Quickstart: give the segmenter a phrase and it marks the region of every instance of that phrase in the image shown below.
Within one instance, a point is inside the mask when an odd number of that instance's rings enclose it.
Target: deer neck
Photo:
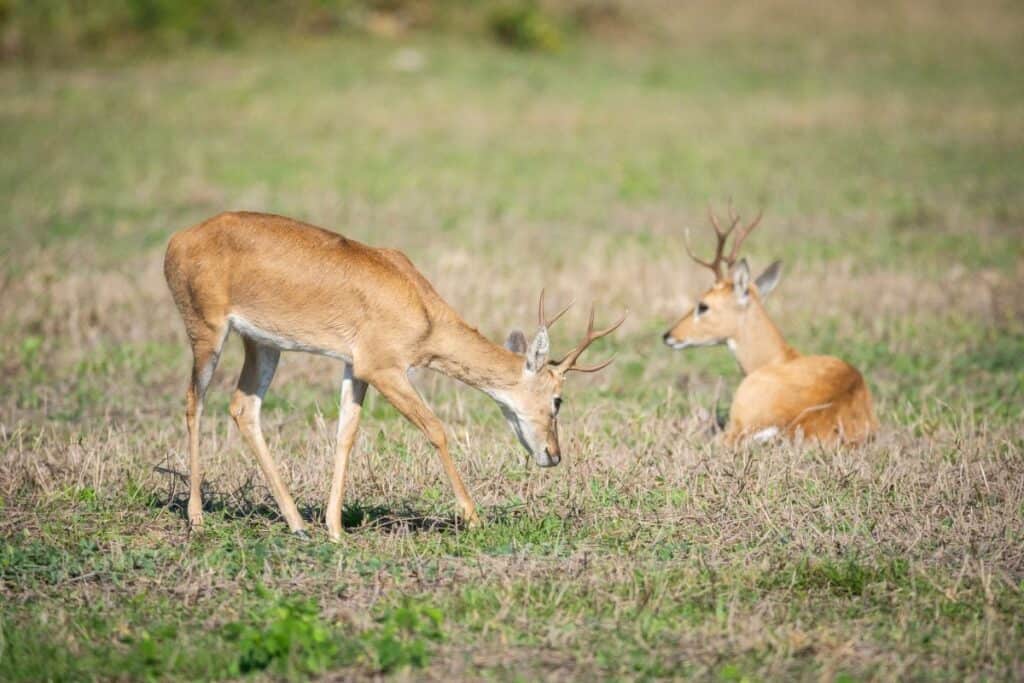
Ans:
[[[749,305],[742,314],[738,334],[726,341],[745,375],[767,365],[788,361],[799,356],[798,352],[786,343],[780,331],[767,315],[759,299],[752,296]]]
[[[452,320],[435,326],[430,345],[430,352],[426,366],[480,390],[504,404],[503,396],[520,382],[523,374],[524,361],[523,357],[489,340],[462,320]]]

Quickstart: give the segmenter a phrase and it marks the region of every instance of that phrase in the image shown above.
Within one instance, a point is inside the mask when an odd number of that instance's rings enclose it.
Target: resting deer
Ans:
[[[780,278],[782,262],[776,261],[752,282],[746,259],[737,260],[742,243],[760,221],[760,215],[735,236],[729,256],[724,256],[725,245],[740,219],[730,209],[731,225],[723,230],[712,212],[708,211],[717,242],[714,260],[704,261],[694,256],[687,238],[686,251],[695,262],[711,269],[715,276],[715,284],[703,294],[696,306],[663,335],[664,342],[674,349],[726,344],[733,353],[746,376],[735,393],[725,434],[728,444],[747,437],[766,441],[780,434],[787,437],[801,436],[827,442],[859,443],[869,437],[877,428],[870,392],[861,374],[846,362],[830,356],[804,356],[788,345],[763,308],[762,299],[774,289]]]
[[[467,523],[479,524],[475,507],[450,456],[443,424],[426,405],[408,378],[410,368],[427,367],[455,378],[488,394],[497,402],[520,442],[542,468],[557,465],[561,458],[557,426],[563,383],[569,371],[596,372],[612,361],[586,368],[576,362],[591,343],[617,329],[625,317],[606,329],[595,331],[593,309],[584,339],[560,361],[549,361],[549,328],[568,308],[547,319],[541,291],[537,334],[528,346],[522,332],[512,332],[505,348],[491,342],[459,317],[404,254],[396,250],[370,247],[330,231],[279,216],[255,213],[224,213],[172,236],[165,256],[165,277],[184,322],[195,360],[186,397],[190,473],[189,522],[194,529],[203,523],[199,453],[199,423],[204,396],[230,330],[241,335],[246,359],[229,407],[232,417],[256,457],[279,508],[293,533],[304,534],[303,521],[261,434],[260,405],[275,373],[281,351],[306,351],[344,361],[334,467],[326,511],[326,523],[332,540],[342,537],[341,511],[346,471],[355,440],[367,386],[372,385],[427,437],[438,453]]]

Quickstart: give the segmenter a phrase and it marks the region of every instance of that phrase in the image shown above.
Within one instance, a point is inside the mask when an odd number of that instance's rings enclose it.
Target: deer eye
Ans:
[[[553,397],[553,405],[554,415],[557,416],[559,412],[562,401],[561,397]]]
[[[705,302],[699,302],[696,310],[698,315],[701,315],[707,312],[709,308]]]

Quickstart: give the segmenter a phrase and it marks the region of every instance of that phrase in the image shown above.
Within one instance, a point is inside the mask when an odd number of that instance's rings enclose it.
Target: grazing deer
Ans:
[[[733,353],[745,375],[734,396],[725,435],[728,444],[744,438],[767,440],[780,434],[787,437],[801,436],[827,442],[859,443],[871,435],[878,427],[869,390],[861,374],[846,362],[830,356],[804,356],[788,345],[763,308],[762,299],[774,289],[780,279],[781,261],[775,261],[753,282],[745,259],[737,260],[740,246],[761,220],[761,214],[735,236],[729,256],[723,256],[727,241],[740,219],[730,209],[731,225],[724,231],[709,209],[709,216],[717,238],[714,260],[706,261],[696,258],[686,240],[686,251],[695,262],[711,269],[716,278],[713,286],[703,294],[696,306],[663,335],[664,343],[675,349],[726,344]]]
[[[596,340],[613,332],[626,318],[595,332],[593,307],[585,338],[560,361],[548,361],[550,327],[568,308],[548,319],[541,291],[537,334],[529,345],[521,331],[512,332],[505,348],[489,341],[459,317],[404,254],[396,250],[370,247],[323,229],[280,216],[255,213],[225,213],[172,235],[165,258],[164,274],[185,326],[195,360],[186,400],[190,471],[189,521],[192,528],[202,527],[201,474],[199,462],[199,423],[204,396],[230,330],[241,335],[246,359],[230,404],[230,414],[256,457],[282,514],[293,532],[304,535],[303,521],[265,443],[260,424],[260,405],[275,373],[281,351],[305,351],[343,360],[344,364],[334,468],[325,518],[331,539],[340,539],[343,490],[367,386],[372,385],[424,434],[438,452],[464,517],[472,525],[480,523],[474,505],[449,454],[444,426],[424,402],[408,378],[409,369],[422,366],[449,375],[490,395],[499,405],[520,442],[542,468],[557,465],[561,458],[557,425],[563,382],[570,371],[597,372],[612,361],[589,367],[576,364],[582,353]]]

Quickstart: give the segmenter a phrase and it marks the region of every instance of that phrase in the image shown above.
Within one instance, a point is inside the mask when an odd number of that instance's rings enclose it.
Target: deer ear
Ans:
[[[513,330],[508,336],[505,342],[505,347],[509,350],[520,355],[524,355],[527,350],[527,341],[522,331],[518,330]]]
[[[738,302],[743,305],[747,303],[749,294],[750,278],[749,266],[744,258],[734,265],[732,271],[731,275],[733,283],[733,290]]]
[[[781,260],[776,260],[763,271],[756,279],[757,288],[760,296],[765,297],[774,289],[780,280],[782,263]]]
[[[549,350],[549,336],[546,328],[540,327],[526,354],[526,370],[531,373],[537,373],[547,362]]]

